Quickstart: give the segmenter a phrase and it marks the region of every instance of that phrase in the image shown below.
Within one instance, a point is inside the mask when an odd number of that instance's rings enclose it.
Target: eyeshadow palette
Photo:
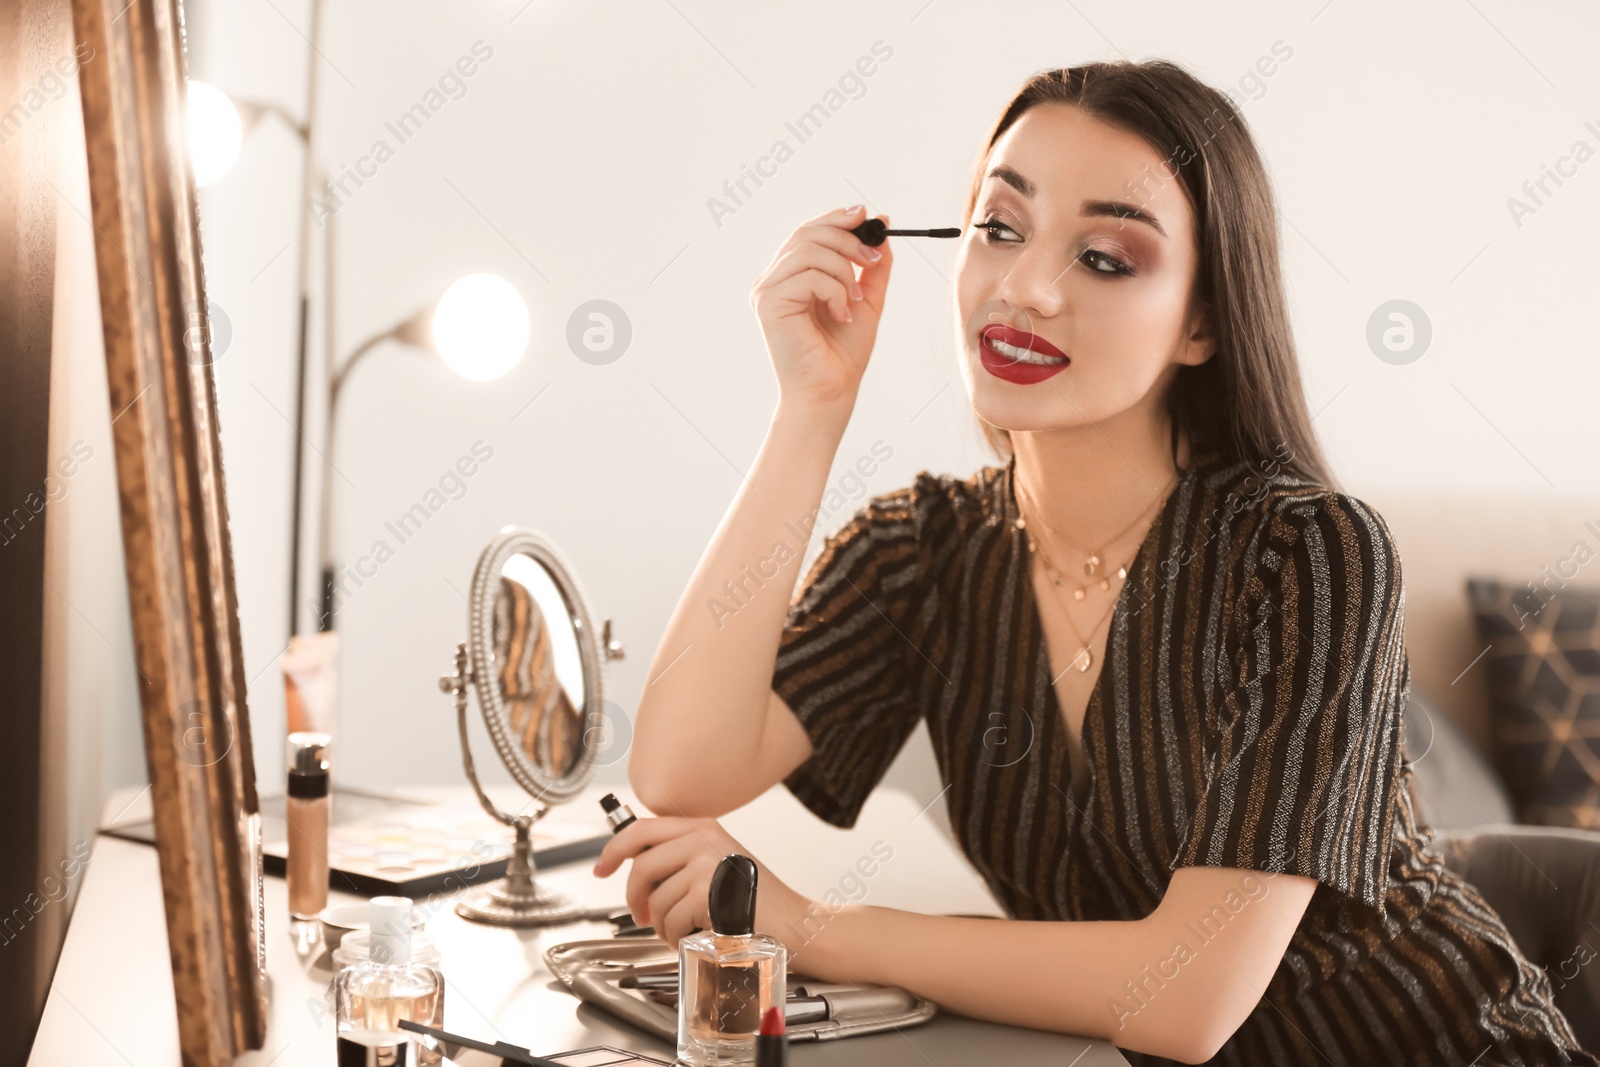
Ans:
[[[328,849],[330,887],[363,895],[391,894],[418,897],[502,878],[512,849],[512,831],[476,806],[419,803],[353,790],[334,790]],[[542,870],[598,855],[611,835],[597,817],[591,826],[571,820],[540,820],[532,829],[535,865]],[[263,866],[265,874],[283,876],[286,869],[287,835],[283,796],[262,796]],[[153,824],[146,822],[104,830],[113,835],[154,844]]]

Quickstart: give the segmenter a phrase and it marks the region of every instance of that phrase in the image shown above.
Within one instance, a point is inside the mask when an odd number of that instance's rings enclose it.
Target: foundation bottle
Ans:
[[[329,886],[328,842],[331,805],[328,753],[330,734],[296,731],[288,736],[287,839],[287,885],[291,918],[295,920],[314,920],[327,905]]]
[[[718,1067],[753,1064],[760,1021],[767,1008],[776,1005],[782,1012],[786,1001],[787,946],[771,936],[754,932],[758,866],[751,858],[734,852],[723,859],[712,876],[709,893],[709,913],[712,929],[687,935],[679,941],[679,1006],[677,1054],[679,1063],[691,1067]]]

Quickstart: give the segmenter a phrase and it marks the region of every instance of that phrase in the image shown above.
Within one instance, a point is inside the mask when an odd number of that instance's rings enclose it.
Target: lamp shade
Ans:
[[[186,119],[188,144],[196,186],[205,186],[224,176],[237,160],[243,140],[243,124],[238,110],[226,94],[211,84],[190,78],[187,84]]]
[[[520,294],[508,281],[494,274],[477,273],[464,276],[449,287],[437,303],[432,322],[432,344],[445,363],[464,378],[474,381],[490,381],[504,376],[519,362],[527,346],[530,330],[528,309]]]

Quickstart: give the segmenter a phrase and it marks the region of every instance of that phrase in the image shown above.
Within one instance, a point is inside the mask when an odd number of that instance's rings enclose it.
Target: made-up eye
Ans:
[[[1092,272],[1113,275],[1131,275],[1135,272],[1129,265],[1100,250],[1091,248],[1084,251],[1081,257],[1090,267]]]
[[[1015,235],[1015,231],[1006,224],[991,216],[985,222],[978,224],[975,228],[986,232],[985,242],[990,244],[999,243],[1018,243],[1000,236],[1001,231]],[[1019,241],[1021,235],[1016,235]]]

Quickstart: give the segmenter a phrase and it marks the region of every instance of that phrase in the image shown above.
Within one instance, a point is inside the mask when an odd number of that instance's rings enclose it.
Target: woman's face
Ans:
[[[1135,409],[1157,418],[1165,390],[1181,364],[1201,364],[1213,351],[1208,327],[1189,302],[1197,265],[1192,209],[1165,160],[1138,136],[1109,126],[1071,105],[1045,104],[1032,107],[995,144],[957,256],[955,283],[966,386],[977,415],[993,425],[1015,431],[1052,430],[1102,422]],[[1033,349],[1066,357],[1042,359]]]

